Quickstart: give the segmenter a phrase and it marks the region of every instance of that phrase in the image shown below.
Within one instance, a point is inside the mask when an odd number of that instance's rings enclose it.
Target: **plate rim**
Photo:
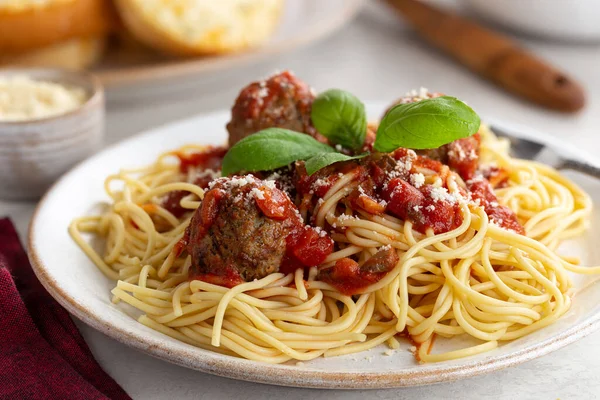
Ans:
[[[334,389],[377,389],[407,387],[450,382],[491,372],[514,366],[550,353],[576,341],[600,329],[600,312],[593,313],[579,323],[540,341],[513,352],[457,366],[446,366],[439,364],[435,371],[404,368],[394,371],[345,371],[309,370],[289,365],[274,365],[226,356],[207,350],[203,357],[198,357],[197,348],[192,346],[176,349],[159,345],[154,337],[145,337],[110,323],[109,318],[96,314],[79,303],[60,287],[59,283],[50,276],[48,267],[41,258],[36,245],[36,223],[46,201],[64,181],[98,157],[128,143],[159,134],[167,129],[221,116],[226,112],[221,110],[191,117],[162,125],[137,134],[113,144],[78,164],[55,183],[39,202],[30,221],[27,239],[29,260],[38,279],[49,293],[66,309],[73,315],[88,325],[117,341],[155,357],[174,364],[212,374],[239,380],[283,386]],[[533,136],[555,146],[559,145],[573,152],[577,147],[554,137],[545,135],[529,128],[492,118],[484,120],[492,124],[521,129],[513,132],[526,133],[522,136]],[[367,103],[367,109],[380,109],[383,103]],[[132,318],[132,323],[138,322]]]
[[[341,12],[333,14],[333,18],[319,22],[312,31],[302,31],[303,35],[295,35],[290,40],[274,45],[265,44],[255,49],[237,53],[213,56],[206,58],[194,58],[179,60],[172,60],[151,65],[126,67],[103,70],[92,69],[91,72],[98,76],[104,86],[108,89],[116,89],[131,85],[150,84],[155,85],[173,79],[179,79],[217,70],[226,66],[234,68],[244,63],[251,63],[256,62],[270,55],[278,54],[307,45],[337,31],[354,18],[366,2],[366,0],[344,0],[345,7]]]

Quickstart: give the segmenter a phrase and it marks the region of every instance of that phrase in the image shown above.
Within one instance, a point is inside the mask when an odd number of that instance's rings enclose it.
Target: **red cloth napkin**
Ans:
[[[131,399],[126,393],[99,365],[69,315],[46,291],[37,279],[31,267],[14,227],[8,218],[0,219],[0,399]]]

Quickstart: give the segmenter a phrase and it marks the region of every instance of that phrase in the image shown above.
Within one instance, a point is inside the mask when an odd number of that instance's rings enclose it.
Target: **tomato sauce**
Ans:
[[[355,173],[355,179],[359,181],[363,180],[367,175],[367,170],[354,161],[335,164],[324,168],[309,176],[306,171],[303,165],[298,165],[296,169],[294,178],[296,189],[301,195],[313,194],[318,198],[324,197],[331,187],[345,174],[351,172]]]
[[[480,136],[478,132],[473,136],[457,140],[448,144],[448,166],[459,174],[465,181],[473,178],[478,168],[480,141]]]
[[[180,159],[180,172],[187,173],[192,167],[204,170],[210,169],[216,171],[221,169],[222,160],[228,150],[226,147],[209,147],[206,151],[194,153],[184,153],[178,152],[174,154]],[[163,207],[177,218],[181,218],[189,210],[181,207],[180,203],[183,198],[189,194],[189,192],[176,190],[168,193],[161,203]],[[200,174],[192,183],[204,189],[206,189],[214,177],[210,174]]]
[[[503,168],[495,166],[487,168],[482,171],[484,178],[488,180],[494,189],[507,187],[509,178],[509,175],[507,170]]]
[[[263,198],[254,198],[258,207],[266,217],[278,220],[290,219],[294,221],[296,225],[295,229],[290,233],[286,239],[286,253],[280,266],[280,271],[284,273],[290,273],[295,271],[295,269],[316,266],[322,263],[328,255],[333,252],[334,244],[333,240],[327,235],[313,227],[303,224],[295,206],[287,196],[280,190],[272,190],[263,186],[260,190],[263,192]]]
[[[190,168],[195,167],[203,169],[207,169],[220,170],[223,158],[228,151],[228,147],[222,146],[210,146],[204,151],[193,153],[186,153],[178,152],[174,154],[180,159],[180,172],[187,173]]]
[[[373,196],[365,194],[356,191],[350,194],[350,201],[354,209],[361,209],[372,215],[380,215],[385,212],[386,206],[382,203],[376,200]]]
[[[263,186],[260,190],[263,192],[263,198],[255,198],[257,206],[266,217],[278,220],[291,219],[295,224],[295,229],[286,237],[286,253],[280,267],[280,271],[284,273],[294,272],[298,268],[303,268],[320,265],[328,255],[332,253],[334,246],[333,240],[327,235],[310,226],[303,224],[295,206],[287,196],[281,191],[277,189],[273,190]]]
[[[215,220],[219,209],[219,203],[223,196],[223,192],[219,190],[209,190],[205,195],[199,209],[195,212],[189,225],[186,229],[186,232],[182,241],[190,254],[195,246],[198,246],[202,239],[208,232]],[[190,238],[194,238],[197,243],[190,240]]]
[[[265,216],[277,220],[282,220],[288,218],[294,218],[295,216],[293,210],[295,207],[284,193],[280,190],[272,190],[264,186],[259,189],[263,194],[263,198],[255,198],[256,204]]]
[[[387,210],[392,214],[402,219],[407,220],[412,222],[415,229],[423,234],[430,228],[437,234],[447,232],[458,227],[462,222],[462,217],[458,203],[441,199],[435,200],[431,194],[434,189],[432,185],[423,185],[420,190],[400,178],[395,178],[390,180],[382,192],[382,196],[387,202]]]
[[[523,227],[519,222],[515,214],[510,208],[498,204],[497,198],[490,183],[485,178],[481,177],[480,178],[473,180],[468,183],[469,190],[471,193],[472,199],[481,205],[492,222],[506,229],[512,230],[520,234],[525,234],[525,231]]]
[[[180,205],[181,200],[190,193],[183,191],[178,190],[174,191],[168,193],[166,197],[162,201],[162,207],[178,218],[182,217],[188,210],[184,208]]]
[[[232,288],[244,282],[239,273],[236,269],[230,266],[225,266],[219,269],[219,274],[212,273],[202,274],[198,274],[190,277],[189,280],[200,280],[204,282],[229,288]]]
[[[460,206],[469,193],[463,188],[458,188],[458,195],[449,193],[446,187],[437,187],[423,182],[423,176],[415,183],[413,174],[420,175],[417,171],[437,174],[445,183],[451,168],[464,178],[472,178],[466,186],[473,200],[482,205],[492,221],[503,227],[521,233],[525,232],[510,208],[499,205],[490,183],[482,177],[476,175],[479,152],[479,136],[454,142],[449,145],[448,161],[447,165],[425,156],[417,156],[412,150],[399,149],[389,155],[373,154],[359,161],[351,161],[328,166],[309,177],[301,163],[296,164],[293,179],[298,201],[305,210],[313,210],[319,198],[323,198],[343,175],[349,173],[354,174],[353,191],[342,201],[353,210],[362,210],[374,215],[380,215],[386,212],[413,223],[414,230],[424,233],[431,228],[436,235],[458,228],[463,221]],[[286,251],[278,270],[283,273],[292,273],[297,270],[320,265],[334,250],[334,241],[320,229],[304,224],[296,206],[284,192],[269,185],[253,186],[263,194],[253,197],[257,209],[267,218],[280,221],[292,221],[293,229],[285,239]],[[342,293],[352,295],[360,293],[366,288],[382,279],[398,262],[397,251],[390,248],[377,253],[361,266],[351,258],[340,259],[332,266],[319,272],[319,279],[329,283]],[[210,190],[206,194],[201,206],[192,220],[200,234],[193,237],[200,238],[207,234],[218,214],[221,197],[228,194],[218,190]],[[181,161],[181,172],[187,172],[192,166],[203,168],[219,168],[227,148],[213,148],[206,152],[179,156]],[[197,275],[193,278],[228,287],[244,282],[234,265],[224,265],[218,272]],[[173,193],[173,197],[166,198],[164,206],[176,212],[182,197]],[[499,186],[508,178],[503,170],[490,169],[489,174]],[[188,233],[174,249],[178,255],[191,245]],[[209,182],[198,182],[200,186]]]
[[[334,241],[327,235],[322,236],[315,228],[309,226],[305,226],[290,234],[286,239],[286,253],[280,267],[280,271],[284,273],[290,273],[295,271],[296,269],[317,266],[322,263],[334,250]]]
[[[320,276],[321,280],[332,285],[342,293],[346,295],[352,295],[360,293],[369,286],[379,281],[390,271],[394,268],[399,259],[396,250],[391,248],[381,250],[369,259],[361,266],[355,261],[349,258],[343,258],[337,261],[334,266],[322,272]]]

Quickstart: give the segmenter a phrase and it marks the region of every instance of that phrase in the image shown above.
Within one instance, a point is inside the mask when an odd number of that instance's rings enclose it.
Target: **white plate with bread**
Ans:
[[[199,84],[213,78],[214,74],[260,60],[266,56],[287,51],[320,39],[344,25],[357,13],[364,0],[222,0],[217,2],[206,0],[0,0],[0,67],[28,66],[61,67],[76,69],[89,69],[96,72],[112,97],[121,99],[171,90],[179,84]]]

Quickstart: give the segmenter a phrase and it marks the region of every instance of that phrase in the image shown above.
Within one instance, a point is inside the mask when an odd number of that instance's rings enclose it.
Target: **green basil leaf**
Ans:
[[[367,117],[364,104],[356,97],[350,93],[339,89],[332,89],[319,94],[312,104],[311,119],[317,131],[329,139],[332,143],[341,145],[349,149],[354,150],[361,148],[363,146],[366,134],[367,124]]]
[[[436,148],[458,139],[470,136],[477,132],[480,126],[480,118],[472,109],[463,102],[453,97],[445,96],[423,100],[413,103],[396,105],[386,114],[380,123],[374,145],[374,149],[381,152],[390,152],[400,147],[415,149],[423,149]]]
[[[304,160],[321,153],[334,153],[335,149],[318,141],[309,135],[280,128],[268,128],[244,138],[229,149],[223,160],[222,169],[222,175],[225,176],[242,171],[250,172],[271,170],[288,165],[297,160]]]
[[[309,176],[313,174],[319,170],[327,166],[337,162],[358,159],[365,157],[368,154],[364,154],[356,156],[348,156],[341,153],[321,153],[310,158],[305,161],[305,166],[307,173]]]

